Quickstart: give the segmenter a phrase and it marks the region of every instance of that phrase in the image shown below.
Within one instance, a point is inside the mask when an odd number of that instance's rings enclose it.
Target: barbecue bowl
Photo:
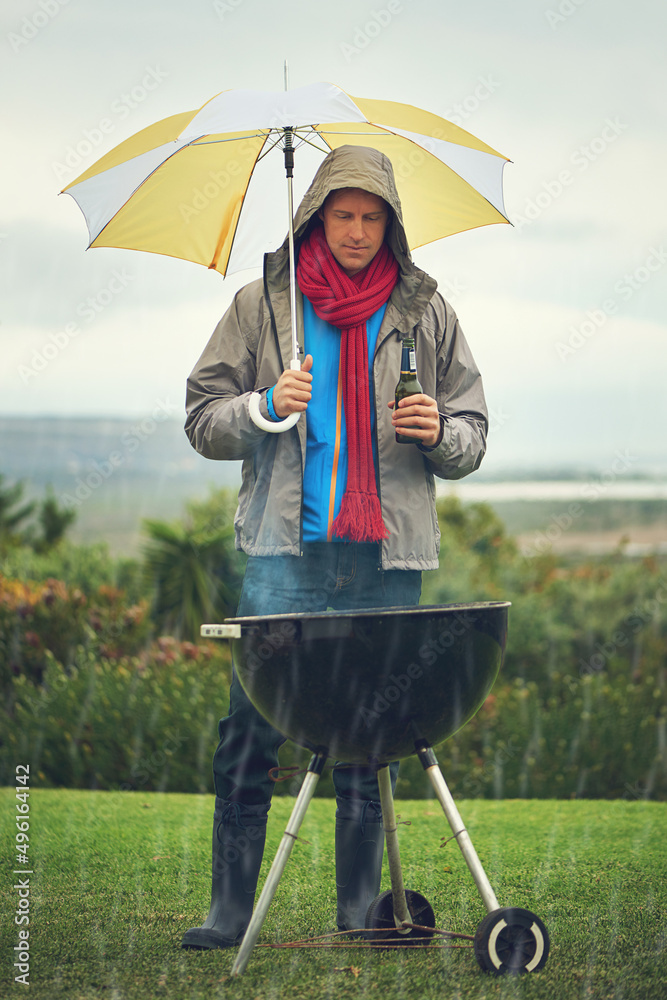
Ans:
[[[276,729],[301,746],[350,763],[384,763],[414,755],[416,742],[437,745],[459,730],[480,708],[492,688],[502,664],[506,642],[509,601],[441,605],[228,618],[224,626],[231,627],[233,663],[241,684],[255,707]]]

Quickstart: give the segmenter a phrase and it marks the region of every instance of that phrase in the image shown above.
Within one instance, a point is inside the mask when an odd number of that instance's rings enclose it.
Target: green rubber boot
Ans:
[[[231,947],[240,943],[246,930],[252,914],[256,889],[264,848],[267,818],[270,803],[253,806],[227,801],[216,797],[213,830],[212,853],[212,887],[210,913],[202,926],[189,929],[183,936],[182,947],[188,949],[214,949]]]
[[[335,836],[336,880],[337,892],[337,924],[340,931],[362,930],[365,926],[366,913],[370,904],[379,893],[384,845],[384,835],[380,803],[367,800],[337,798]]]

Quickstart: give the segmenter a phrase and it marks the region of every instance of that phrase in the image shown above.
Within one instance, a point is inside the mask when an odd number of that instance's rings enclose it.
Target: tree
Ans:
[[[518,551],[515,541],[507,535],[503,522],[490,505],[483,503],[464,504],[455,494],[437,499],[437,509],[441,538],[439,561],[441,567],[434,573],[425,573],[423,579],[423,603],[438,604],[463,601],[505,599],[504,584],[508,568],[517,563]]]
[[[47,551],[54,547],[66,533],[67,529],[77,516],[74,509],[59,505],[54,495],[52,487],[48,487],[46,498],[41,503],[38,515],[38,520],[40,527],[40,534],[33,543],[34,550],[42,552]]]
[[[22,503],[26,486],[22,480],[11,485],[5,485],[5,477],[0,472],[0,544],[4,547],[21,539],[19,527],[33,514],[36,505],[35,501]]]
[[[59,505],[54,495],[52,487],[48,487],[46,497],[39,503],[35,500],[22,503],[25,491],[25,484],[22,480],[10,485],[4,485],[4,476],[0,473],[0,548],[6,550],[11,546],[29,545],[37,552],[43,553],[52,549],[64,536],[67,529],[76,517],[75,511]],[[34,513],[38,511],[35,524]]]

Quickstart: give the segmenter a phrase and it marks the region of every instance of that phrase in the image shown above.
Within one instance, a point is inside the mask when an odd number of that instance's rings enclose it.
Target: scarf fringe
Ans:
[[[339,512],[332,526],[333,534],[337,537],[344,538],[352,542],[377,542],[389,536],[382,517],[380,502],[377,495],[356,491],[347,491],[343,496]]]

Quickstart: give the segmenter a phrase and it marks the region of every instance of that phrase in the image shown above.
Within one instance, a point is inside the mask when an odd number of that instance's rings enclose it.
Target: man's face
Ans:
[[[344,189],[332,192],[319,213],[323,222],[326,240],[331,252],[348,276],[353,276],[371,262],[382,245],[388,220],[387,204],[378,196],[359,189]]]

